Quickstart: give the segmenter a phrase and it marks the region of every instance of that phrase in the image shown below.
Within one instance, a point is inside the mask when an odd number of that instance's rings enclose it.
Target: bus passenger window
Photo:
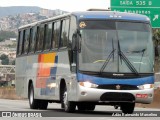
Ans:
[[[36,38],[36,27],[32,27],[34,28],[31,28],[30,35],[31,33],[30,37],[31,35],[30,39],[30,43],[29,52],[34,52],[35,48]]]
[[[28,53],[28,49],[30,36],[30,29],[26,29],[24,32],[24,36],[23,49],[23,53],[26,54]]]
[[[53,49],[56,48],[60,47],[59,46],[58,44],[59,44],[60,30],[60,21],[56,22],[54,24],[53,36],[53,40],[52,45]]]
[[[66,47],[67,45],[68,40],[69,28],[69,19],[65,19],[67,20],[63,20],[62,25],[61,39],[60,42],[60,47]]]
[[[49,50],[51,46],[52,34],[52,23],[48,23],[50,24],[46,24],[45,27],[45,40],[44,45],[45,43],[44,48],[45,50]]]
[[[22,47],[23,39],[23,30],[21,31],[19,31],[18,46],[17,49],[17,55],[21,55],[22,51]]]
[[[72,72],[76,72],[71,68],[74,66],[71,66],[75,64],[76,66],[77,61],[76,63],[77,59],[76,60],[77,56],[76,51],[73,51],[72,48],[72,42],[74,37],[73,37],[76,33],[77,26],[76,21],[76,17],[74,16],[72,16],[69,21],[68,23],[69,25],[69,30],[70,28],[68,35],[69,33],[68,46],[68,51],[69,57],[70,69]]]
[[[44,25],[40,25],[39,29],[38,30],[38,34],[37,32],[38,36],[37,42],[37,46],[36,50],[38,51],[42,51],[43,50],[43,46],[44,36]]]

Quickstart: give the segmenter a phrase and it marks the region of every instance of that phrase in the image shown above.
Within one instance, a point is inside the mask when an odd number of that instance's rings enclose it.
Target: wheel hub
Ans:
[[[69,107],[68,106],[68,101],[67,96],[67,92],[65,90],[63,98],[65,108]]]
[[[29,98],[31,105],[33,102],[33,90],[31,90],[30,94],[30,98]]]

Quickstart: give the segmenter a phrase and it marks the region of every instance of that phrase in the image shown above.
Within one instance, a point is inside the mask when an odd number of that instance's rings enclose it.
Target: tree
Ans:
[[[9,59],[7,55],[3,54],[0,56],[0,58],[2,61],[1,60],[2,65],[8,65],[9,63]]]
[[[158,47],[160,43],[160,30],[158,29],[153,29],[153,38],[155,46],[155,56],[159,56],[158,49]]]

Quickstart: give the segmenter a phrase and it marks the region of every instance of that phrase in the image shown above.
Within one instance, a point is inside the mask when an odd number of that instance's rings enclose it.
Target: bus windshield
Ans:
[[[98,20],[88,20],[84,21],[80,21],[79,26],[80,26],[81,40],[81,51],[79,54],[79,69],[82,71],[104,72],[125,73],[133,73],[133,70],[139,73],[152,73],[153,71],[154,56],[154,52],[152,40],[152,36],[150,24],[141,22],[124,21]],[[125,62],[128,61],[128,63]],[[124,59],[121,58],[126,58]]]

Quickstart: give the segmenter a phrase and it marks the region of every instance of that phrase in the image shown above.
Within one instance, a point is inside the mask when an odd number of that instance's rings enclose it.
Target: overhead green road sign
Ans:
[[[126,12],[132,13],[143,14],[149,17],[151,21],[153,29],[154,28],[158,28],[156,27],[160,28],[160,9],[158,8],[153,9],[149,8],[135,8],[137,9],[133,8],[112,8],[113,11],[117,11]]]
[[[114,11],[128,12],[131,13],[143,14],[146,15],[150,18],[152,25],[153,28],[160,28],[160,1],[158,0],[111,0],[111,10]]]
[[[118,6],[121,7],[119,6],[126,7],[160,7],[160,1],[158,0],[111,0],[111,6],[113,7]]]

